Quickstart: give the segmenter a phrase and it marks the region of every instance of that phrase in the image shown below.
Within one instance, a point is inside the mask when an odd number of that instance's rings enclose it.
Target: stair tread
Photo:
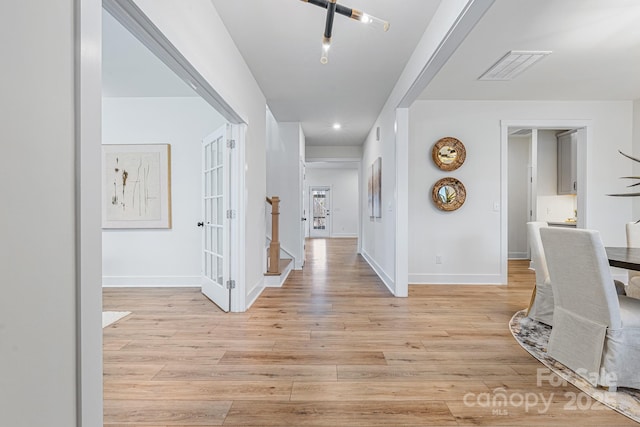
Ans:
[[[292,259],[286,258],[281,258],[279,264],[279,273],[271,273],[267,272],[263,274],[266,276],[280,276],[285,271],[287,267],[292,261]]]

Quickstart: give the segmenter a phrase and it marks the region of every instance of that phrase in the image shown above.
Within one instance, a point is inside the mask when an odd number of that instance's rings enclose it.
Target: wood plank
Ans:
[[[161,364],[157,365],[147,364],[136,364],[114,363],[104,363],[103,368],[103,375],[106,381],[111,379],[120,380],[149,380],[156,376],[164,367],[165,365]]]
[[[142,364],[146,363],[153,364],[180,363],[197,363],[208,364],[217,363],[223,356],[225,351],[177,352],[172,352],[163,350],[151,351],[133,351],[129,352],[123,350],[119,351],[103,351],[103,357],[104,363],[116,363]]]
[[[251,352],[247,351],[227,351],[223,357],[218,363],[222,365],[227,364],[237,365],[246,364],[282,364],[286,365],[299,364],[309,365],[348,364],[366,365],[367,364],[386,364],[385,358],[382,352],[378,351],[322,351],[324,352],[300,350],[298,351],[275,351],[263,352],[255,351]]]
[[[450,365],[457,364],[488,364],[486,363],[508,364],[529,363],[536,360],[528,353],[519,347],[513,352],[506,352],[501,350],[471,351],[449,351],[445,352],[439,351],[427,351],[421,352],[417,351],[409,352],[384,351],[384,355],[389,364],[413,364],[417,363],[426,364],[437,363]]]
[[[439,426],[458,426],[445,403],[436,401],[422,402],[333,402],[319,401],[315,402],[235,402],[228,414],[224,424],[231,426],[293,426],[297,427],[310,426],[424,426],[428,425]]]
[[[163,350],[167,344],[167,348],[172,348],[172,343],[186,348],[186,344],[193,343],[194,352],[208,352],[212,350],[218,350],[222,351],[231,350],[254,350],[265,351],[273,349],[276,341],[265,339],[254,340],[232,339],[217,339],[206,336],[199,335],[194,333],[193,338],[189,339],[185,338],[187,334],[177,336],[169,340],[148,340],[142,339],[131,341],[131,345],[127,347],[126,351],[136,351]]]
[[[103,346],[103,350],[110,350],[114,351],[121,350],[123,347],[131,342],[131,340],[124,340],[114,339],[112,340],[108,339],[104,341]]]
[[[201,400],[219,401],[226,400],[289,400],[292,386],[291,381],[220,381],[216,380],[190,381],[175,380],[171,381],[156,380],[152,381],[128,381],[115,380],[104,383],[104,400]]]
[[[424,350],[426,349],[421,341],[401,340],[394,339],[384,340],[356,340],[337,339],[333,340],[311,340],[306,342],[302,341],[276,341],[273,351],[295,351],[302,348],[308,351],[379,351]]]
[[[106,400],[104,406],[104,418],[109,421],[104,426],[116,427],[116,425],[127,426],[135,425],[140,426],[218,426],[222,425],[231,407],[232,401],[221,401],[217,402],[207,401],[185,401],[163,400],[159,401],[149,400]]]
[[[368,331],[364,330],[356,331],[349,330],[341,331],[311,331],[311,339],[318,340],[351,340],[355,341],[366,340],[393,340],[400,336],[408,340],[417,340],[421,341],[426,340],[432,337],[445,337],[450,335],[444,330],[426,330],[409,331],[395,331],[391,330],[383,331]]]
[[[232,381],[259,381],[266,380],[289,381],[303,381],[308,380],[333,381],[337,380],[337,371],[335,365],[270,365],[194,365],[190,364],[184,365],[168,364],[161,369],[153,379],[160,380],[190,380],[194,381],[216,379]]]
[[[443,370],[441,364],[422,364],[420,365],[375,365],[363,366],[353,365],[337,366],[338,377],[339,381],[444,381],[448,380],[459,381],[469,380],[474,381],[484,381],[492,379],[510,379],[520,376],[511,366],[491,364],[481,365],[452,365]]]
[[[398,381],[394,382],[380,381],[342,381],[338,382],[294,382],[290,401],[399,401],[422,400],[462,400],[467,393],[487,393],[490,389],[481,381],[436,381],[424,382],[408,381],[404,382]]]

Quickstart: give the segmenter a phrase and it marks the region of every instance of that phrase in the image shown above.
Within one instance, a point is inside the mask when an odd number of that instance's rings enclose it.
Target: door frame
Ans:
[[[301,262],[299,267],[303,269],[306,262],[306,240],[309,222],[307,218],[307,213],[305,205],[305,201],[308,195],[307,193],[306,178],[306,162],[302,159],[300,159],[299,166],[299,188],[301,189],[302,193],[300,200],[300,210],[299,214],[300,222],[300,236],[301,240],[300,244]]]
[[[227,102],[173,45],[132,0],[74,0],[75,18],[74,29],[76,44],[74,65],[75,73],[76,179],[76,282],[77,350],[78,358],[76,366],[78,390],[76,400],[78,426],[103,425],[103,379],[101,314],[102,310],[102,278],[101,189],[101,72],[102,18],[103,8],[110,12],[125,28],[133,34],[179,76],[191,83],[199,94],[236,128],[239,163],[244,165],[245,149],[246,120],[236,111]],[[244,259],[237,255],[244,253],[245,213],[246,199],[243,191],[239,196],[238,211],[237,215],[239,240],[236,257],[238,261],[238,285],[232,291],[232,311],[242,311],[246,310]],[[245,183],[243,169],[239,168],[237,180],[239,188],[244,189]]]
[[[245,145],[247,126],[247,122],[220,94],[178,50],[161,31],[132,0],[103,0],[100,12],[104,8],[108,12],[178,76],[186,82],[232,126],[231,134],[236,143],[236,159],[237,165],[229,178],[237,184],[238,194],[231,194],[230,197],[235,197],[238,244],[236,248],[230,250],[230,257],[234,260],[230,271],[236,281],[236,287],[231,290],[231,303],[230,312],[242,312],[246,310],[245,260],[241,255],[245,253],[245,208],[247,201],[243,196],[245,185],[244,169],[239,166],[244,164],[246,152]],[[97,43],[101,46],[101,32]]]
[[[231,289],[230,296],[231,300],[230,307],[230,312],[246,312],[246,293],[245,270],[246,227],[245,214],[247,201],[245,197],[245,178],[244,169],[246,149],[246,139],[247,123],[236,124],[230,123],[230,138],[236,142],[231,158],[229,179],[230,183],[229,206],[237,212],[230,230],[234,236],[232,240],[236,244],[231,244],[229,249],[231,278],[236,281],[236,287]]]
[[[314,185],[308,187],[309,201],[309,238],[315,238],[312,236],[313,222],[313,194],[314,189],[324,189],[329,192],[329,210],[330,212],[328,220],[327,219],[328,234],[325,238],[332,238],[332,217],[331,213],[332,209],[332,199],[331,201],[332,193],[332,185]]]
[[[588,228],[587,195],[587,189],[588,185],[587,176],[589,161],[589,145],[593,138],[593,126],[591,120],[553,119],[551,120],[501,120],[501,164],[500,215],[501,219],[500,230],[500,271],[501,283],[507,284],[508,248],[508,178],[508,134],[509,128],[517,127],[541,130],[550,129],[576,129],[578,134],[577,155],[577,179],[579,183],[577,191],[577,207],[580,214],[577,221],[577,228]]]
[[[527,146],[526,176],[527,182],[527,193],[526,197],[527,205],[527,220],[523,225],[525,237],[527,237],[527,246],[525,252],[518,252],[519,256],[513,257],[513,251],[510,258],[508,250],[508,259],[530,259],[530,248],[528,243],[528,239],[526,231],[526,223],[535,219],[535,206],[537,205],[536,196],[537,191],[533,191],[535,186],[537,189],[537,137],[538,129],[530,129],[531,133],[528,135]],[[515,135],[509,135],[509,140],[507,146],[508,153],[513,144],[522,143],[522,141],[516,142],[511,139]],[[511,232],[510,225],[507,221],[507,241],[509,238]],[[511,164],[507,164],[507,178],[508,176]],[[507,197],[507,216],[509,211],[508,209],[509,197]],[[523,136],[516,136],[514,137],[523,139]],[[522,258],[523,254],[526,258]]]

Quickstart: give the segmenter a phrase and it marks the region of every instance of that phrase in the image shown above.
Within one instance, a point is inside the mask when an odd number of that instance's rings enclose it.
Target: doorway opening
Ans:
[[[315,238],[326,238],[331,236],[331,219],[330,214],[331,210],[331,191],[330,187],[311,187],[309,192],[311,202],[310,211],[312,215],[310,237]]]
[[[172,221],[168,227],[143,229],[138,228],[103,230],[103,286],[164,287],[202,286],[203,292],[224,311],[229,311],[232,242],[229,237],[233,221],[225,215],[232,206],[231,192],[237,190],[234,186],[231,151],[227,143],[231,136],[232,128],[221,114],[169,68],[108,11],[103,9],[103,144],[127,148],[133,143],[144,149],[144,144],[167,144],[171,154],[167,162],[171,198],[162,202],[168,206]],[[217,128],[221,129],[215,141],[207,141],[205,137]],[[219,292],[210,291],[213,276],[223,290]]]
[[[590,132],[589,123],[584,121],[562,120],[550,121],[502,121],[502,128],[502,182],[501,261],[503,280],[506,284],[507,259],[530,259],[526,228],[526,223],[530,221],[543,221],[552,226],[585,228],[587,214],[585,200],[586,188],[586,149]]]

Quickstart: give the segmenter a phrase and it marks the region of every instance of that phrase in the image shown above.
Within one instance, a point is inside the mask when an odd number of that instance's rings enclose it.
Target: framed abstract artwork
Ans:
[[[373,164],[372,176],[373,202],[373,216],[376,218],[382,218],[382,210],[381,187],[381,157],[378,157]]]
[[[133,144],[131,145],[102,145],[102,227],[108,229],[157,228],[171,228],[170,153],[170,144]]]
[[[372,219],[374,218],[374,210],[373,205],[374,207],[373,200],[374,195],[373,186],[373,163],[368,169],[368,199],[367,197],[368,205],[368,214],[371,220]]]

